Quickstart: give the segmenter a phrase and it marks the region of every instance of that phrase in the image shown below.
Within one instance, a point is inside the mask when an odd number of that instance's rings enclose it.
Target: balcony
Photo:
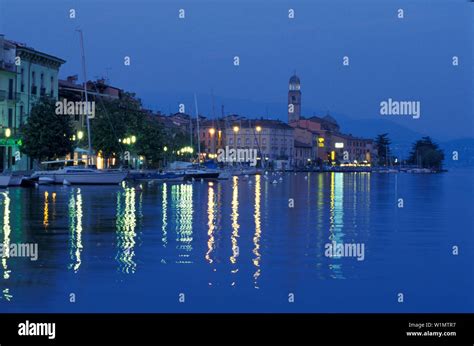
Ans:
[[[0,90],[0,102],[7,101],[16,101],[20,100],[21,94],[17,92],[9,92],[5,90]]]

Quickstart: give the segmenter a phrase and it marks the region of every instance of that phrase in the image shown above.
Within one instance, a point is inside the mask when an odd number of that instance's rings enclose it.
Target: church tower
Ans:
[[[291,77],[289,81],[288,104],[288,123],[291,123],[300,119],[301,115],[301,86],[299,77],[296,74]]]

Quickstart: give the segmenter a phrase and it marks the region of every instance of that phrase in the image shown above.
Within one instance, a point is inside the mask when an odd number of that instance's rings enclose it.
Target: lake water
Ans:
[[[2,253],[0,272],[0,311],[9,312],[474,312],[474,209],[474,170],[454,170],[444,174],[306,173],[243,177],[222,181],[186,184],[128,183],[117,186],[40,186],[36,188],[10,188],[0,195],[0,241],[5,246],[21,243],[38,244],[38,260]],[[325,256],[326,244],[364,244],[364,257]],[[453,246],[458,246],[458,255],[453,255]]]

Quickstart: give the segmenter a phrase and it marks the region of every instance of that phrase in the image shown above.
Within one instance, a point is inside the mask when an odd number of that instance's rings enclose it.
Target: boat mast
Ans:
[[[86,66],[85,53],[84,48],[83,33],[81,29],[77,29],[77,30],[80,34],[80,40],[82,59],[82,64],[84,83],[84,92],[86,105],[85,110],[86,108],[86,120],[88,139],[88,155],[87,164],[88,166],[91,162],[92,151],[91,144],[91,138],[90,125],[89,114],[90,110],[89,108],[87,88]]]
[[[200,148],[200,135],[199,120],[199,116],[197,100],[196,93],[194,94],[195,106],[197,121],[197,129],[198,153],[198,165],[200,162],[200,157],[201,153]]]

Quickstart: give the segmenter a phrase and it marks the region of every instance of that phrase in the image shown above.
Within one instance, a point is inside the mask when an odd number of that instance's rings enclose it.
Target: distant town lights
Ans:
[[[193,153],[194,149],[191,147],[184,147],[178,151],[180,152],[178,153]]]

